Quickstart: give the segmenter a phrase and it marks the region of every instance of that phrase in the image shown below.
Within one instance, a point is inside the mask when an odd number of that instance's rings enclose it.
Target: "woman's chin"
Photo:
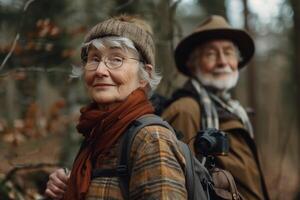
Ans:
[[[95,96],[97,97],[93,97],[93,99],[97,104],[102,105],[100,104],[107,105],[112,104],[116,102],[116,99],[115,99],[111,97],[102,97],[104,96],[99,97]]]

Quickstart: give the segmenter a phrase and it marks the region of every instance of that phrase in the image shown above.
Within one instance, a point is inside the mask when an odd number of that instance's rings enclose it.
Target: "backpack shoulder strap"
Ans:
[[[195,183],[194,180],[195,174],[192,172],[194,172],[193,157],[192,153],[188,146],[188,145],[184,144],[186,143],[180,142],[180,148],[182,149],[186,162],[186,169],[185,174],[186,182],[186,186],[188,194],[188,198],[189,200],[193,200],[195,199],[194,194],[195,191],[193,190],[195,189],[194,187]]]
[[[160,118],[159,116],[150,114],[152,115],[145,115],[131,123],[121,139],[120,148],[120,153],[119,162],[117,168],[113,169],[94,169],[92,172],[92,179],[99,177],[119,177],[121,191],[124,199],[129,199],[129,186],[131,174],[131,164],[130,159],[131,147],[134,139],[138,132],[143,128],[150,125],[159,125],[167,128],[174,132],[173,128],[165,121]]]
[[[131,168],[132,168],[130,160],[131,147],[133,143],[135,137],[140,130],[145,127],[151,125],[159,125],[167,128],[174,132],[172,127],[165,121],[162,120],[159,116],[155,115],[146,115],[134,121],[128,130],[125,134],[121,145],[120,147],[121,151],[120,154],[121,156],[119,162],[119,166],[122,166],[127,168],[127,176],[124,176],[120,177],[120,185],[122,192],[123,196],[127,199],[129,199],[129,186],[131,174]]]

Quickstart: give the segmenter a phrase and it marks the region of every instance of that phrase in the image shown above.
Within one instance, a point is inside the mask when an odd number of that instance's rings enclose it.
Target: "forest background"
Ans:
[[[212,14],[225,16],[234,27],[246,29],[255,39],[256,51],[254,58],[247,68],[242,70],[238,86],[232,93],[249,111],[255,130],[255,135],[271,197],[275,200],[299,199],[300,185],[299,181],[300,173],[299,169],[300,141],[299,135],[300,123],[300,0],[294,0],[108,0],[0,0],[0,195],[0,199],[44,199],[43,194],[49,172],[60,166],[70,166],[81,140],[75,129],[80,107],[89,102],[82,80],[71,76],[71,70],[76,73],[80,64],[80,49],[85,33],[98,22],[111,16],[124,13],[138,15],[148,20],[153,26],[157,50],[157,66],[164,78],[156,92],[168,98],[176,88],[180,87],[186,78],[177,71],[173,59],[173,51],[179,41],[188,34],[206,17]]]

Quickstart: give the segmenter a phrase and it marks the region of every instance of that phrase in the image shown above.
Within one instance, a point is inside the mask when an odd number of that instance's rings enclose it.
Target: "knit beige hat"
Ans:
[[[133,41],[134,44],[137,49],[146,63],[147,64],[155,65],[155,46],[152,35],[152,30],[150,26],[143,20],[135,17],[124,15],[118,17],[114,17],[99,23],[92,28],[85,36],[84,43],[90,42],[91,40],[108,36],[116,36],[125,37]],[[86,62],[87,54],[86,47],[81,48],[81,57],[82,61]]]

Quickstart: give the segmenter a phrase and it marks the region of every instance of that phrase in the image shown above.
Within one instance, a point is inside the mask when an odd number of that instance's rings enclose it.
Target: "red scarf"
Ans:
[[[68,183],[68,187],[63,199],[66,200],[83,200],[88,190],[91,179],[92,164],[91,160],[105,150],[110,148],[115,144],[131,122],[144,115],[153,113],[154,110],[150,102],[149,102],[143,89],[137,89],[129,95],[127,99],[119,105],[111,109],[103,111],[98,109],[98,108],[95,102],[81,109],[81,115],[76,129],[84,136],[88,144],[88,145],[79,152],[74,163],[70,178]]]

